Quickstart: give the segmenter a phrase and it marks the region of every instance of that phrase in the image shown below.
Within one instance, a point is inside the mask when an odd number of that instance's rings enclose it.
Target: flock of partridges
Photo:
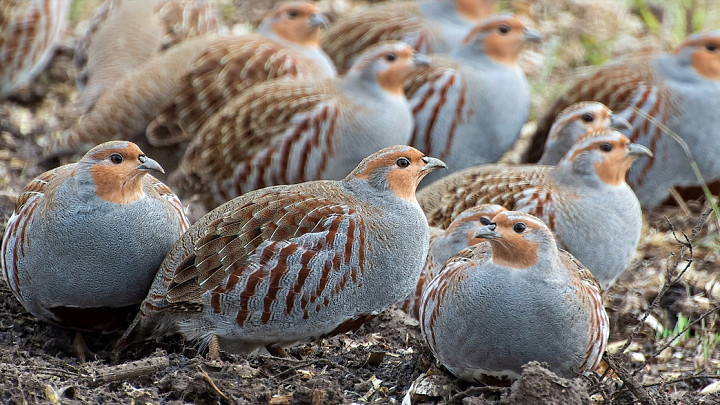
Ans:
[[[86,356],[81,331],[125,332],[114,345],[116,353],[141,340],[179,333],[216,359],[220,351],[249,352],[262,348],[281,356],[285,345],[318,339],[351,330],[394,304],[419,320],[421,332],[438,361],[457,377],[471,381],[518,377],[523,364],[538,359],[564,377],[596,369],[608,340],[609,324],[601,296],[630,264],[641,235],[642,212],[663,204],[672,189],[698,185],[690,160],[668,131],[683,138],[706,181],[719,180],[720,30],[693,34],[670,52],[629,55],[600,67],[568,89],[540,122],[527,158],[540,164],[502,165],[494,163],[515,143],[527,118],[530,101],[528,83],[516,61],[525,43],[539,41],[542,35],[511,14],[494,14],[494,0],[423,0],[373,5],[341,16],[331,26],[313,2],[280,3],[268,12],[254,34],[231,35],[209,2],[176,0],[104,1],[75,51],[79,91],[74,124],[54,135],[43,157],[86,153],[79,161],[50,170],[33,180],[20,195],[2,241],[2,271],[6,283],[25,308],[42,321],[75,330],[78,357]],[[0,96],[7,96],[32,79],[46,64],[67,17],[69,1],[33,0],[0,5],[0,52]],[[169,149],[177,167],[164,185],[150,174],[164,169],[131,141]],[[208,212],[191,224],[177,194]]]

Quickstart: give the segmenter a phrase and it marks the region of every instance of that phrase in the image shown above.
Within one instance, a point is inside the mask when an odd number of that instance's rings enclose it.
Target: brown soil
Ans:
[[[528,364],[521,379],[510,387],[472,386],[457,380],[435,363],[432,354],[424,344],[416,322],[396,310],[389,310],[356,331],[312,344],[290,347],[287,358],[222,354],[220,362],[207,360],[176,336],[132,347],[115,363],[108,352],[116,336],[85,335],[89,347],[97,356],[83,365],[74,357],[71,345],[74,333],[41,323],[23,309],[4,283],[0,283],[0,402],[12,404],[53,403],[193,403],[270,404],[399,403],[428,404],[546,403],[565,404],[600,402],[626,404],[641,400],[662,403],[720,403],[720,392],[705,394],[700,391],[720,379],[720,354],[717,346],[720,293],[718,225],[712,217],[699,227],[692,244],[692,262],[683,234],[690,236],[705,209],[700,203],[691,202],[689,215],[674,207],[646,214],[646,228],[635,259],[621,281],[605,295],[611,320],[610,361],[618,373],[584,376],[571,380],[561,379],[537,364]],[[42,162],[38,157],[47,136],[56,129],[75,89],[71,46],[60,49],[51,66],[36,81],[31,90],[19,100],[0,101],[0,217],[3,227],[13,208],[14,200],[31,178],[61,162]],[[548,7],[555,2],[540,1],[539,11],[528,12],[540,28],[547,25]],[[576,61],[567,56],[549,82],[559,80]],[[569,5],[562,11],[575,17],[578,25],[588,16]],[[683,320],[698,321],[670,344]],[[540,76],[531,51],[528,61],[531,82]],[[552,95],[536,93],[537,104],[543,106]],[[633,336],[625,353],[618,350]],[[645,44],[648,36],[638,35],[638,42]],[[638,319],[647,312],[650,316],[643,322]],[[683,275],[672,281],[687,266]]]

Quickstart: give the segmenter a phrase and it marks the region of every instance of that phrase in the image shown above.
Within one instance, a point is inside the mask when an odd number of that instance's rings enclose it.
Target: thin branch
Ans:
[[[694,375],[683,376],[675,378],[670,380],[653,383],[644,384],[643,387],[647,388],[655,386],[673,384],[681,382],[686,381],[697,379],[720,379],[720,375],[706,374],[692,374]]]
[[[711,314],[720,310],[720,307],[716,307],[707,311],[698,318],[688,324],[684,329],[680,331],[668,342],[660,348],[652,355],[647,358],[632,374],[634,376],[641,370],[653,359],[659,355],[662,351],[671,346],[671,344],[681,336],[694,325],[702,321],[706,317]],[[715,377],[720,379],[720,376]]]

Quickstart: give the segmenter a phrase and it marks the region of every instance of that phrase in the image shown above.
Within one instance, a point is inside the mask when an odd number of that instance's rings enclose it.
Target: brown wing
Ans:
[[[407,12],[389,10],[370,10],[349,15],[341,19],[327,30],[323,38],[322,47],[337,67],[340,74],[344,74],[350,67],[354,57],[365,49],[382,41],[395,40],[405,41],[416,49],[420,49],[427,44],[427,33],[423,25],[423,21],[417,16]]]
[[[587,371],[595,369],[599,364],[606,347],[609,335],[609,320],[602,302],[602,292],[601,288],[590,271],[568,252],[559,248],[558,252],[562,264],[570,273],[576,296],[585,307],[589,320],[589,344],[586,355],[583,362],[580,367],[579,371]]]
[[[552,167],[529,165],[525,166],[479,165],[452,174],[429,185],[418,192],[417,198],[427,217],[430,225],[445,228],[461,213],[469,208],[483,203],[498,204],[508,209],[526,212],[544,219],[552,229],[551,209],[553,188],[546,179]]]
[[[631,101],[638,90],[643,84],[652,84],[654,80],[648,64],[648,58],[652,55],[648,53],[610,65],[604,66],[588,77],[579,79],[562,97],[555,101],[549,112],[540,119],[535,134],[533,135],[528,155],[528,162],[537,162],[543,154],[545,142],[551,127],[558,114],[567,107],[575,103],[583,101],[599,101],[615,112],[620,111],[630,105]]]
[[[279,80],[256,85],[228,104],[208,122],[190,143],[180,166],[184,175],[197,176],[202,183],[212,179],[231,179],[238,170],[238,165],[253,165],[250,159],[261,151],[268,152],[273,145],[286,151],[288,156],[282,155],[273,160],[275,166],[282,166],[290,160],[290,155],[297,148],[308,142],[321,146],[320,137],[330,137],[335,125],[331,125],[337,114],[337,105],[338,99],[334,97],[331,83],[327,81],[308,83]],[[265,167],[280,172],[285,172],[283,167]],[[287,184],[280,178],[277,184]],[[270,162],[263,162],[268,166]]]
[[[223,207],[224,215],[203,224],[192,225],[203,229],[192,248],[182,252],[182,258],[171,263],[164,263],[173,273],[167,292],[167,300],[172,303],[196,299],[205,292],[219,288],[227,292],[236,283],[250,274],[272,278],[276,283],[288,271],[297,274],[295,279],[298,284],[292,291],[299,292],[309,272],[325,273],[332,269],[339,272],[339,266],[350,264],[353,255],[356,264],[349,267],[346,281],[356,280],[359,273],[363,271],[364,227],[362,219],[353,207],[321,196],[322,192],[298,192],[296,187],[277,187],[271,192],[255,193]],[[310,259],[322,251],[329,263],[311,263]],[[338,232],[346,233],[338,238]],[[343,244],[337,243],[342,238]],[[193,228],[188,233],[193,234]]]
[[[148,141],[157,146],[164,146],[188,140],[201,129],[205,122],[228,102],[251,86],[260,82],[282,77],[294,78],[306,80],[324,76],[314,61],[274,41],[258,35],[251,34],[240,37],[220,38],[210,43],[194,62],[190,70],[183,79],[179,89],[170,102],[147,128]]]

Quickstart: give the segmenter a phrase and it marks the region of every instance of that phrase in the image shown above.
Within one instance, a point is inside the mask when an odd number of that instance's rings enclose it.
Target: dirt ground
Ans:
[[[89,347],[97,356],[86,363],[78,363],[70,347],[74,334],[40,322],[24,310],[4,283],[0,282],[0,402],[11,404],[51,403],[56,404],[102,403],[294,404],[377,403],[431,404],[552,403],[556,404],[595,403],[720,403],[720,303],[720,243],[718,219],[703,216],[708,207],[691,200],[687,211],[671,206],[646,214],[643,236],[634,260],[618,284],[604,294],[612,326],[607,358],[616,371],[564,380],[535,363],[527,366],[521,379],[510,387],[472,386],[456,379],[436,363],[422,340],[417,322],[392,308],[354,332],[286,350],[290,357],[221,355],[220,361],[208,361],[178,336],[129,348],[116,363],[111,360],[109,350],[116,336],[85,335]],[[583,2],[541,0],[537,2],[501,2],[500,7],[514,9],[551,38],[542,48],[528,50],[522,59],[533,89],[533,116],[542,111],[559,92],[569,73],[587,64],[588,47],[577,40],[591,30],[597,37],[592,48],[606,57],[632,49],[663,46],[673,36],[650,32],[634,13],[617,11],[624,1]],[[93,10],[77,16],[50,67],[34,82],[29,96],[0,102],[0,218],[3,230],[17,196],[28,181],[59,162],[40,163],[40,149],[49,134],[63,124],[64,109],[71,104],[75,93],[71,51],[78,31],[76,23]],[[226,16],[231,23],[243,21],[236,13]],[[340,10],[348,3],[329,2]],[[564,46],[552,48],[556,40]]]

